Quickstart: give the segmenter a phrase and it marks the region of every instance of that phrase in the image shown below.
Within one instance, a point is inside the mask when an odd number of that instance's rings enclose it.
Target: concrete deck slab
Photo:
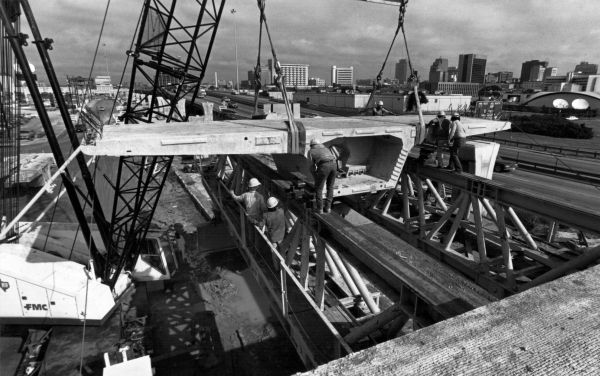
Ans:
[[[584,271],[579,272],[492,304],[477,309],[456,317],[329,363],[305,374],[310,375],[483,375],[522,375],[526,374],[563,375],[595,375],[600,373],[600,324],[600,292],[597,287],[600,282],[600,265]]]
[[[288,153],[288,135],[285,120],[244,120],[205,122],[198,120],[184,123],[167,123],[163,122],[125,125],[105,125],[101,139],[94,145],[84,146],[83,152],[90,155],[120,156],[153,155],[248,154],[275,154]],[[306,140],[317,138],[324,142],[343,137],[392,136],[408,141],[414,139],[419,118],[415,115],[404,115],[385,117],[354,117],[306,118],[301,121],[306,130]],[[466,119],[462,122],[467,126],[470,135],[509,129],[511,123],[479,119]],[[407,149],[412,148],[412,143],[405,143]]]

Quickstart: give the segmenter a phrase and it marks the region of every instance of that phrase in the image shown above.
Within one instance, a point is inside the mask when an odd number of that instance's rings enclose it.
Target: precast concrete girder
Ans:
[[[313,182],[309,161],[304,156],[309,149],[306,145],[300,154],[293,154],[289,139],[290,135],[286,122],[279,120],[244,120],[212,122],[201,120],[183,123],[134,124],[123,126],[105,126],[102,138],[84,147],[84,152],[92,155],[115,156],[188,155],[209,155],[226,154],[230,155],[271,154],[280,174],[289,179],[295,178],[309,183]],[[408,116],[303,119],[306,140],[317,139],[326,146],[337,146],[344,150],[345,157],[339,159],[340,169],[347,171],[347,176],[337,179],[334,196],[342,196],[372,192],[394,188],[404,167],[405,162],[414,145],[418,116]],[[468,119],[464,122],[470,135],[509,128],[509,123],[477,119]]]

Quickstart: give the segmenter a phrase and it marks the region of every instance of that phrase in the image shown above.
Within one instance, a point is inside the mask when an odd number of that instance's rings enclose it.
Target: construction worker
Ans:
[[[231,196],[237,201],[242,203],[251,222],[258,225],[263,221],[263,214],[266,210],[266,204],[263,196],[257,191],[261,184],[256,178],[251,178],[248,185],[248,191],[238,196],[233,190],[230,190]]]
[[[335,181],[337,170],[337,164],[336,159],[333,153],[316,139],[312,139],[310,142],[310,149],[307,156],[311,164],[311,171],[313,175],[316,198],[316,204],[315,211],[318,213],[329,213],[333,199],[333,188]],[[323,190],[326,183],[327,185],[327,190],[325,202],[325,206],[323,208]]]
[[[376,103],[376,107],[372,109],[372,115],[375,116],[383,116],[387,114],[391,114],[393,113],[387,110],[383,107],[383,101],[381,101],[381,100]]]
[[[447,169],[454,170],[458,173],[462,173],[463,169],[462,165],[458,156],[460,148],[466,144],[466,129],[464,125],[460,122],[460,113],[454,113],[451,118],[451,127],[450,132],[448,137],[448,141],[450,145],[450,160]]]
[[[283,208],[278,206],[279,202],[277,198],[273,197],[269,197],[266,204],[267,206],[267,211],[264,215],[265,233],[271,242],[278,250],[283,240],[286,233],[286,221]]]
[[[438,111],[436,119],[432,120],[432,134],[436,148],[436,152],[437,168],[443,168],[443,149],[448,147],[448,143],[450,128],[451,125],[450,120],[446,119],[446,115],[444,111]]]

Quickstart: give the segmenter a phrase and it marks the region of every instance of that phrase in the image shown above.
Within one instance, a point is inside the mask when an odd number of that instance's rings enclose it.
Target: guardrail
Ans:
[[[554,164],[550,164],[535,162],[527,160],[523,160],[519,158],[519,154],[518,151],[516,157],[506,156],[502,155],[502,159],[511,160],[517,162],[520,169],[523,169],[543,173],[549,173],[553,175],[569,178],[576,178],[577,180],[584,181],[595,184],[600,184],[600,174],[592,173],[588,171],[579,171],[568,167],[560,166],[557,159]]]
[[[566,156],[574,156],[591,158],[596,159],[600,159],[600,151],[596,151],[591,149],[570,148],[561,146],[544,145],[504,139],[493,136],[487,136],[484,134],[476,137],[507,145],[514,146],[521,148],[526,148],[532,150],[536,150],[555,153]]]

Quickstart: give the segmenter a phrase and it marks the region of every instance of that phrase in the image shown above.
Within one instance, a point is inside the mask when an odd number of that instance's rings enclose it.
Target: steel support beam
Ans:
[[[489,198],[504,205],[524,210],[538,215],[542,217],[553,219],[582,230],[597,233],[600,219],[600,208],[589,208],[585,210],[575,207],[567,202],[554,200],[541,194],[514,189],[505,184],[468,174],[453,174],[433,168],[407,162],[406,166],[415,174],[423,178],[430,178],[465,191],[471,192],[481,198]]]

